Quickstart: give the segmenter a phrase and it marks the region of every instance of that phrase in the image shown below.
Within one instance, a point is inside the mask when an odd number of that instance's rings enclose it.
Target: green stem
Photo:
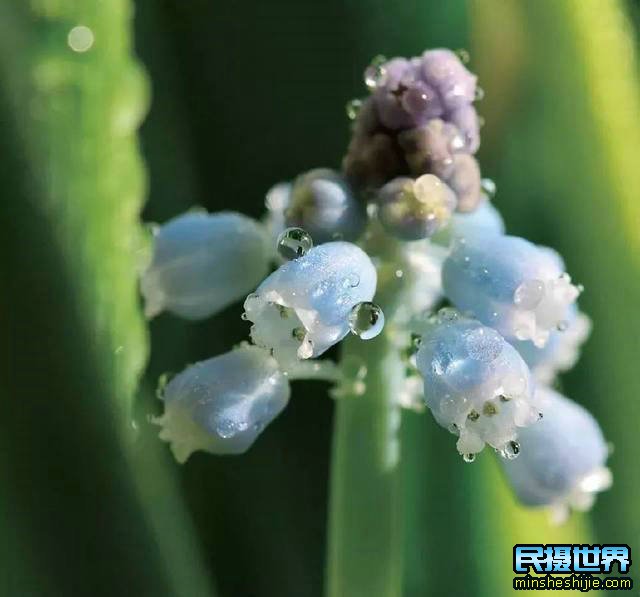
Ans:
[[[376,298],[384,309],[387,320],[384,332],[373,340],[365,342],[352,336],[344,342],[342,356],[343,368],[359,368],[363,383],[342,386],[336,406],[331,473],[327,597],[351,597],[356,594],[371,597],[398,597],[402,591],[403,543],[402,482],[400,468],[400,437],[401,410],[396,400],[404,386],[406,365],[394,337],[394,320],[395,306],[401,303],[401,294],[406,288],[407,279],[401,285],[394,274],[399,255],[398,244],[373,229],[366,251],[371,255],[376,255],[383,264],[378,270],[378,291]]]
[[[401,388],[404,378],[404,367],[397,348],[393,347],[387,334],[383,334],[374,340],[366,343],[352,337],[346,341],[343,354],[362,363],[367,369],[365,394],[361,396],[347,395],[338,400],[335,415],[332,464],[329,533],[328,585],[327,596],[332,597],[350,597],[356,595],[371,597],[395,597],[401,594],[402,568],[402,537],[401,488],[399,468],[399,442],[398,433],[401,414],[394,400]]]

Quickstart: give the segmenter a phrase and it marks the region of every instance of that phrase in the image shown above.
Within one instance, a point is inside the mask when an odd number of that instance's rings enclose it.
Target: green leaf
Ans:
[[[70,0],[35,0],[22,3],[0,2],[0,71],[3,82],[1,112],[3,123],[1,183],[4,195],[0,211],[3,230],[2,271],[7,282],[2,298],[1,336],[11,359],[3,362],[6,398],[15,406],[2,422],[3,462],[3,497],[16,512],[6,551],[30,554],[6,577],[15,594],[76,594],[90,594],[98,586],[107,594],[210,595],[212,590],[190,531],[191,525],[164,452],[137,429],[146,422],[133,420],[139,378],[147,357],[146,326],[139,312],[136,276],[144,254],[144,235],[138,219],[146,184],[135,133],[148,104],[148,82],[131,53],[131,4],[126,0],[74,2]]]
[[[640,301],[640,235],[640,169],[636,166],[640,142],[640,90],[635,39],[622,2],[615,0],[596,2],[542,0],[528,3],[473,2],[474,56],[478,58],[478,71],[487,93],[481,108],[487,119],[488,142],[482,151],[486,174],[495,176],[498,188],[496,201],[505,214],[509,231],[558,248],[566,260],[569,273],[587,289],[580,300],[581,307],[594,321],[594,331],[576,368],[562,380],[564,392],[593,410],[615,450],[609,462],[614,474],[614,488],[600,496],[592,513],[596,541],[633,543],[640,535],[640,529],[635,512],[640,496],[640,469],[632,463],[637,450],[637,425],[640,418],[640,381],[636,372],[640,323],[636,310]]]

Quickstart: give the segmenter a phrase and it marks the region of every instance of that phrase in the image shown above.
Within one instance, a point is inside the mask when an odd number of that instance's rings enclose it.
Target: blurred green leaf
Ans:
[[[488,95],[482,105],[490,132],[496,125],[502,133],[492,135],[483,149],[485,172],[496,179],[498,188],[497,204],[505,213],[509,230],[557,248],[566,259],[569,273],[587,288],[579,303],[594,321],[594,332],[577,367],[563,379],[563,390],[595,412],[615,450],[610,462],[614,475],[614,487],[600,497],[592,514],[598,542],[638,543],[640,528],[635,512],[640,496],[640,469],[635,465],[640,386],[636,362],[640,347],[640,318],[636,315],[640,297],[640,170],[637,163],[640,150],[640,100],[636,43],[622,2],[607,0],[595,2],[541,0],[537,2],[474,1],[474,56]],[[503,37],[516,41],[508,44],[512,52],[504,52]]]
[[[138,220],[145,188],[145,176],[136,141],[136,130],[148,104],[146,79],[131,54],[131,5],[126,0],[82,2],[62,0],[34,0],[29,3],[0,2],[0,68],[3,86],[0,109],[3,125],[1,182],[5,196],[0,209],[3,230],[2,271],[7,282],[2,298],[2,341],[9,357],[2,365],[6,400],[14,406],[2,422],[3,466],[3,497],[17,513],[2,549],[9,556],[2,566],[16,561],[15,552],[24,553],[20,568],[7,569],[5,595],[96,594],[96,586],[101,594],[212,595],[209,580],[200,563],[190,524],[164,453],[158,453],[158,441],[146,442],[134,417],[137,386],[147,353],[146,334],[137,299],[137,271],[144,253],[144,236]]]

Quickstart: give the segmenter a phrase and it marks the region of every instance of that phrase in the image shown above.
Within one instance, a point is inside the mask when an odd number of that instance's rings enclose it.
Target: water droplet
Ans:
[[[470,61],[470,54],[467,49],[461,48],[455,52],[460,60],[463,64],[468,64]]]
[[[496,183],[489,178],[483,178],[481,182],[482,189],[489,197],[489,199],[493,199],[496,195]]]
[[[381,85],[384,85],[386,78],[386,69],[384,65],[387,61],[386,57],[378,54],[372,61],[365,71],[364,76],[364,80],[367,87],[371,92]]]
[[[565,320],[561,320],[563,321],[558,322],[556,327],[559,332],[563,332],[567,330],[569,327],[569,322]]]
[[[538,420],[542,420],[544,418],[544,414],[542,412],[538,412]]]
[[[504,458],[511,460],[517,458],[520,453],[520,446],[518,442],[514,441],[508,441],[503,447],[500,451],[500,455]]]
[[[374,303],[370,302],[362,302],[355,305],[350,312],[348,320],[351,332],[364,340],[369,340],[379,335],[383,328],[385,319],[382,309]]]
[[[397,269],[395,272],[396,279],[397,278],[402,278],[404,274],[403,270],[401,269]]]
[[[296,339],[297,341],[301,342],[305,339],[306,331],[304,327],[297,327],[292,330],[292,337]]]
[[[248,316],[246,312],[243,312],[241,315],[241,319],[244,321],[246,321],[248,320]]]
[[[477,86],[475,90],[474,99],[476,101],[480,101],[484,98],[485,94],[484,90],[481,87]]]
[[[357,117],[362,105],[362,100],[358,99],[353,99],[348,101],[345,107],[346,113],[349,120],[355,120]]]
[[[476,421],[480,418],[480,414],[475,410],[472,410],[468,413],[467,418],[471,421]]]
[[[471,453],[467,453],[462,455],[464,462],[468,463],[472,463],[474,462],[476,458],[476,454]]]
[[[456,423],[453,423],[447,427],[450,433],[454,434],[458,434],[458,427]]]
[[[75,52],[82,53],[88,51],[93,46],[94,40],[94,36],[93,31],[88,27],[83,25],[79,25],[72,28],[69,32],[67,38],[68,46]]]
[[[282,257],[288,260],[295,259],[306,255],[313,246],[313,242],[311,237],[306,231],[301,228],[294,227],[285,229],[279,236],[277,242],[277,251]]]

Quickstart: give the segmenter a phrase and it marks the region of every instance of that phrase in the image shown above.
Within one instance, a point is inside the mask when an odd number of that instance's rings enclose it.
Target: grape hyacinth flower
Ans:
[[[357,246],[351,243],[340,241],[327,243],[314,247],[307,253],[284,264],[263,281],[254,293],[248,296],[244,305],[246,319],[252,322],[251,337],[254,343],[270,350],[285,369],[295,364],[298,360],[319,356],[350,333],[350,322],[349,317],[353,309],[361,303],[369,303],[375,294],[377,278],[376,269],[367,254]]]
[[[509,340],[531,340],[538,348],[545,345],[552,331],[566,327],[573,303],[580,293],[579,287],[573,285],[562,260],[556,252],[546,247],[539,247],[521,238],[508,236],[491,236],[480,238],[460,238],[443,264],[443,284],[446,295],[458,309],[470,312],[486,325],[494,327]]]
[[[167,310],[187,319],[199,320],[212,315],[239,299],[258,283],[267,272],[271,254],[268,250],[264,231],[258,223],[246,216],[233,212],[224,212],[213,214],[192,211],[177,217],[160,227],[154,235],[152,261],[141,277],[141,291],[145,301],[145,313],[149,318]]]
[[[277,362],[267,351],[258,347],[246,345],[224,354],[192,365],[172,379],[163,390],[161,398],[165,406],[164,414],[153,421],[161,427],[160,438],[170,443],[176,460],[183,464],[193,451],[201,450],[216,454],[238,454],[246,451],[264,429],[287,405],[290,393],[289,380],[280,370]]]
[[[495,330],[463,316],[453,309],[443,309],[429,321],[423,332],[416,360],[418,369],[424,378],[424,400],[438,423],[459,436],[457,449],[469,461],[488,443],[507,457],[517,453],[517,428],[533,424],[540,418],[540,409],[534,398],[534,390],[528,367],[515,349]]]
[[[480,143],[478,117],[473,103],[482,95],[476,81],[455,52],[439,49],[412,58],[376,59],[364,73],[370,96],[348,104],[353,133],[340,171],[315,168],[269,189],[263,223],[232,212],[183,214],[161,227],[155,237],[152,259],[140,282],[148,317],[167,310],[190,320],[206,317],[243,298],[251,343],[186,368],[163,389],[164,413],[155,420],[178,461],[183,463],[195,449],[222,455],[246,452],[261,432],[288,404],[291,380],[310,379],[340,384],[330,392],[337,402],[332,505],[335,537],[345,536],[343,522],[358,535],[371,518],[359,519],[349,500],[363,489],[356,484],[374,472],[373,486],[380,481],[379,471],[392,475],[401,453],[401,409],[430,410],[436,422],[457,436],[457,450],[471,463],[487,443],[500,454],[516,494],[528,505],[589,507],[594,494],[609,484],[606,446],[596,422],[584,409],[544,386],[574,364],[591,323],[575,304],[582,287],[573,285],[557,252],[505,234],[504,220],[491,202],[496,187],[481,175],[475,155]],[[340,363],[320,357],[350,334],[359,337],[341,344]],[[384,500],[379,512],[387,529],[396,516],[395,508]],[[389,539],[386,531],[379,533],[380,543]],[[375,340],[364,347],[357,340]]]
[[[596,493],[603,491],[611,485],[611,473],[605,464],[609,453],[609,449],[598,423],[586,409],[549,388],[541,386],[536,390],[544,409],[544,419],[535,425],[522,430],[519,435],[521,454],[516,461],[503,462],[504,469],[511,484],[520,501],[529,506],[546,506],[552,508],[559,519],[565,519],[570,507],[580,510],[588,510],[594,502]]]

